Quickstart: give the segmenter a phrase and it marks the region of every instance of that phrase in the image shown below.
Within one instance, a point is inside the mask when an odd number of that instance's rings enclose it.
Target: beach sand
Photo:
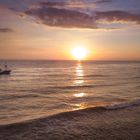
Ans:
[[[106,109],[102,107],[92,108],[69,112],[62,113],[48,117],[32,120],[25,122],[12,124],[8,125],[0,126],[0,140],[140,140],[140,106],[136,105],[135,106],[117,109]]]

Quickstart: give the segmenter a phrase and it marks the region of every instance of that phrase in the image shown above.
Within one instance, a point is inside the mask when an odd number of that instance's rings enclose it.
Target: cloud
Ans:
[[[106,3],[112,2],[112,0],[91,0],[93,1],[86,0],[88,1],[84,0],[77,0],[79,1],[73,0],[68,0],[64,1],[55,1],[57,2],[53,1],[54,2],[50,1],[44,2],[40,2],[40,5],[43,7],[55,7],[56,8],[60,7],[63,8],[61,7],[65,8],[63,7],[68,8],[88,8],[95,7],[97,4]]]
[[[63,9],[48,7],[43,7],[35,9],[30,9],[25,12],[26,16],[27,15],[33,16],[38,19],[44,24],[51,26],[65,27],[70,28],[97,28],[96,26],[95,19],[90,15],[86,13],[81,13],[83,12],[73,10]]]
[[[60,8],[56,8],[55,6],[65,5],[65,3],[51,2],[43,2],[45,3],[41,3],[40,7],[32,8],[34,9],[29,9],[23,13],[26,15],[32,16],[36,18],[42,23],[49,26],[63,27],[70,28],[89,28],[96,29],[100,27],[98,25],[101,20],[104,20],[111,24],[113,23],[111,22],[133,22],[137,24],[140,24],[140,14],[136,14],[124,11],[114,10],[116,11],[96,11],[89,13],[82,11],[67,9],[63,9],[66,7]],[[97,2],[108,2],[111,0],[101,0]]]
[[[14,32],[14,30],[10,28],[0,28],[0,33],[5,33],[10,32]]]
[[[112,0],[99,0],[94,3],[98,4],[105,3],[112,2]]]
[[[140,14],[135,14],[123,11],[106,11],[104,12],[96,12],[96,16],[97,20],[105,19],[106,21],[111,22],[119,21],[130,22],[134,22],[138,24],[140,24]]]
[[[83,0],[77,0],[79,1],[71,0],[67,1],[69,0],[65,1],[66,2],[62,1],[58,1],[56,2],[52,1],[54,2],[50,1],[44,2],[40,2],[40,5],[43,7],[48,7],[59,8],[63,8],[67,9],[72,8],[82,8],[95,7],[95,3],[93,2],[88,2],[87,0],[87,2]]]
[[[66,6],[68,4],[65,2],[54,2],[49,1],[45,2],[40,2],[41,7],[42,6],[49,7],[62,6]]]

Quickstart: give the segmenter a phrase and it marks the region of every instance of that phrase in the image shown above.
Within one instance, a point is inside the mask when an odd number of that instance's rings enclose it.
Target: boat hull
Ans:
[[[11,70],[2,70],[4,71],[0,71],[0,75],[9,75],[11,72]]]

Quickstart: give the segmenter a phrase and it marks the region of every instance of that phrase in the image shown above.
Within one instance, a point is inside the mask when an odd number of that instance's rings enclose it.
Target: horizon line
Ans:
[[[0,59],[0,61],[140,61],[140,59],[104,59],[106,60],[100,59],[94,59],[84,60],[80,60],[66,59]]]

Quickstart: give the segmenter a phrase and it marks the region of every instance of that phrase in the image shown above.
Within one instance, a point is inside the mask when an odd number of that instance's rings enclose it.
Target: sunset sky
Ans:
[[[74,59],[71,53],[74,48],[78,46],[82,46],[88,50],[88,54],[86,59],[95,60],[140,60],[140,0],[0,0],[0,59],[56,59],[69,60]]]

